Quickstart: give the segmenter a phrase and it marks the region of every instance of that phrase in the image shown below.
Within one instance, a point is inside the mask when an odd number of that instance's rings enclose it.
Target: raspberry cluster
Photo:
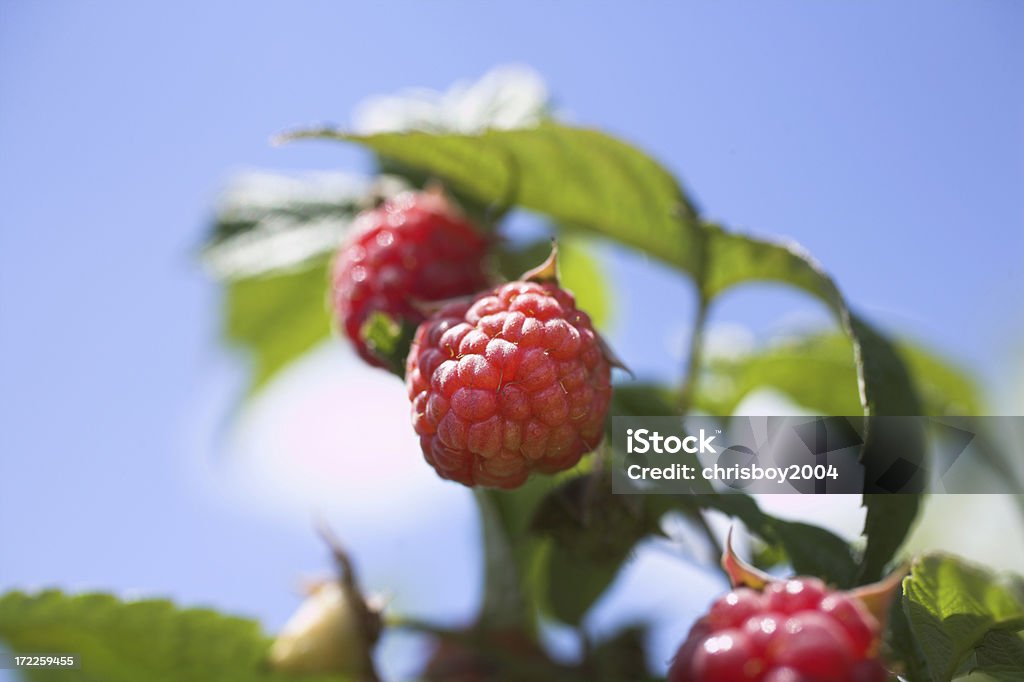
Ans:
[[[828,590],[820,580],[806,577],[770,583],[762,593],[745,587],[737,588],[717,600],[706,615],[695,624],[677,654],[670,670],[668,682],[884,682],[889,676],[877,658],[880,634],[880,625],[858,600],[841,592]]]
[[[554,473],[571,467],[600,442],[611,393],[609,360],[588,316],[577,308],[572,295],[557,285],[554,249],[546,264],[517,281],[490,289],[485,265],[489,241],[438,192],[406,192],[359,216],[352,235],[338,253],[333,270],[332,303],[339,325],[366,362],[383,368],[394,362],[393,348],[380,356],[364,336],[370,315],[380,312],[404,329],[418,327],[406,361],[406,378],[415,427],[426,459],[442,477],[471,486],[518,488],[532,472]],[[424,303],[456,300],[445,305],[427,319]]]
[[[382,312],[399,324],[414,326],[426,317],[417,307],[419,302],[441,300],[476,293],[489,284],[484,264],[488,245],[485,237],[454,209],[444,196],[434,192],[407,192],[396,196],[375,209],[364,212],[357,219],[351,236],[339,252],[334,265],[332,280],[332,303],[339,325],[365,361],[375,366],[383,367],[387,364],[367,344],[362,334],[363,326],[373,312]]]
[[[553,473],[572,467],[600,442],[611,394],[610,365],[587,314],[577,309],[573,296],[553,282],[515,281],[478,295],[474,300],[448,305],[419,327],[407,362],[406,381],[413,412],[413,422],[426,459],[442,477],[466,484],[515,489],[533,472]]]

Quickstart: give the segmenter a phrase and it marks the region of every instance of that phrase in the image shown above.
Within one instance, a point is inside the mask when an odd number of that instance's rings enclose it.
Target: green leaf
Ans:
[[[785,283],[803,290],[819,299],[831,309],[843,331],[851,340],[861,403],[865,415],[919,415],[924,413],[916,388],[907,367],[893,343],[864,320],[851,312],[835,284],[820,265],[795,245],[778,244],[726,232],[718,226],[706,225],[709,234],[706,243],[707,262],[700,281],[703,297],[710,299],[730,287],[749,281],[771,281]],[[919,508],[920,500],[914,495],[901,495],[884,501],[879,494],[866,493],[862,498],[868,517],[865,527],[867,543],[860,572],[860,582],[870,582],[876,579],[906,537]],[[869,427],[863,456],[868,463],[872,460],[872,432]],[[923,443],[907,443],[908,449],[923,449]]]
[[[1024,605],[1013,589],[988,571],[948,556],[929,556],[915,562],[909,575],[904,581],[904,608],[912,631],[926,660],[933,680],[943,682],[952,679],[965,659],[980,647],[982,657],[993,665],[999,665],[1016,653],[999,644],[999,640],[986,640],[990,633],[1001,631],[1015,632],[1024,629]],[[1024,667],[1016,672],[1024,674]]]
[[[398,322],[383,312],[374,311],[360,329],[360,334],[365,341],[368,348],[384,361],[392,372],[400,377],[404,376],[406,359],[416,331],[416,325]]]
[[[246,173],[235,178],[221,196],[210,232],[201,254],[204,265],[217,279],[228,280],[265,275],[302,266],[337,249],[357,213],[382,197],[392,195],[407,187],[400,179],[389,176],[372,178],[339,173],[308,173],[300,175],[261,173]]]
[[[56,669],[31,671],[28,678],[34,681],[81,680],[93,682],[202,682],[285,681],[293,678],[271,673],[263,664],[270,642],[256,622],[203,609],[181,609],[166,601],[154,600],[123,602],[112,596],[101,594],[66,595],[55,590],[32,595],[14,591],[0,598],[0,639],[15,653],[56,653],[79,654],[81,667],[73,671]],[[340,677],[301,677],[310,682],[325,682]]]
[[[1024,672],[1024,635],[1006,630],[992,630],[984,637],[975,651],[976,662],[972,673],[983,673],[996,679],[1007,680],[1019,680]]]
[[[262,277],[244,279],[228,283],[223,304],[225,324],[223,334],[229,343],[248,352],[253,364],[250,394],[264,386],[286,365],[330,336],[331,324],[325,300],[327,285],[326,261],[321,260],[305,268]]]
[[[391,133],[361,136],[330,129],[298,131],[281,137],[285,140],[309,138],[334,139],[358,143],[389,159],[437,175],[457,191],[477,199],[480,203],[506,206],[515,204],[549,216],[559,223],[594,232],[640,250],[689,273],[698,267],[699,230],[689,203],[673,176],[648,155],[620,140],[596,130],[547,123],[531,129],[491,130],[475,135],[419,132]]]
[[[864,447],[860,459],[865,465],[865,491],[874,487],[876,473],[873,464],[883,458],[874,455],[874,446],[879,443],[877,424],[873,428],[872,416],[922,415],[923,410],[910,374],[893,343],[860,318],[851,315],[849,324],[852,334],[857,340],[862,371],[866,411],[868,418]],[[888,563],[905,540],[920,509],[921,498],[919,494],[892,494],[865,492],[862,497],[866,515],[864,530],[866,544],[861,562],[859,583],[871,583],[881,578]],[[923,438],[907,439],[902,444],[907,458],[913,461],[922,461],[925,445]]]
[[[863,384],[865,410],[867,414],[880,416],[923,415],[924,411],[911,374],[894,343],[862,318],[851,314],[849,322],[851,336],[856,340]]]
[[[582,667],[587,679],[608,682],[639,681],[652,679],[647,668],[644,642],[647,636],[646,630],[639,626],[632,626],[624,629],[610,638],[594,645],[583,662]]]
[[[902,677],[911,682],[931,682],[931,677],[928,670],[926,661],[918,643],[911,630],[904,606],[906,597],[901,594],[897,594],[890,609],[885,636],[888,650],[885,654],[885,659],[897,665]]]
[[[613,581],[637,542],[645,536],[656,531],[658,518],[650,513],[645,496],[612,494],[610,481],[604,476],[593,474],[576,477],[565,482],[546,495],[539,505],[530,525],[530,530],[535,536],[550,539],[545,565],[545,602],[554,617],[576,626],[597,599]]]
[[[662,385],[649,382],[630,382],[615,387],[610,414],[618,416],[672,416],[676,414],[676,408],[679,398],[678,392]]]
[[[857,567],[851,547],[846,541],[827,530],[810,524],[779,519],[763,512],[753,498],[744,494],[730,494],[677,496],[658,495],[658,500],[664,511],[679,509],[686,511],[697,509],[713,509],[738,519],[744,523],[749,530],[771,544],[781,547],[785,552],[794,571],[800,575],[812,575],[820,577],[830,584],[843,588],[854,586],[857,575]]]
[[[551,616],[565,623],[578,626],[594,604],[615,580],[628,551],[617,561],[605,560],[599,563],[590,562],[580,555],[567,551],[555,544],[550,544],[547,549],[547,560],[544,567],[544,598],[542,602]]]
[[[772,388],[785,394],[798,403],[823,415],[848,416],[860,414],[862,409],[857,396],[857,372],[848,337],[837,333],[816,333],[780,342],[738,357],[714,357],[708,360],[702,393],[697,396],[697,405],[712,414],[729,415],[748,394],[760,388]],[[985,409],[977,382],[950,360],[913,342],[901,341],[896,344],[899,354],[905,361],[923,402],[925,414],[937,416],[950,415],[962,416],[983,414]]]
[[[921,414],[921,406],[914,386],[903,362],[891,342],[860,317],[852,314],[834,282],[816,261],[794,244],[775,243],[724,231],[720,226],[709,224],[704,227],[707,231],[707,262],[702,287],[703,294],[709,299],[736,285],[757,281],[779,282],[799,288],[824,302],[835,315],[843,331],[852,341],[858,377],[861,382],[861,400],[866,414],[888,415]]]
[[[727,231],[720,225],[705,222],[704,227],[707,234],[706,258],[707,262],[703,286],[703,294],[710,299],[737,285],[758,281],[783,283],[800,289],[823,301],[833,311],[845,315],[846,305],[837,287],[821,266],[805,251],[794,243],[771,242],[753,236]]]
[[[644,504],[645,497],[640,495],[613,495],[608,477],[598,473],[575,477],[561,484],[546,495],[537,507],[529,526],[530,532],[551,539],[563,549],[597,561],[620,559],[645,534],[656,529],[658,519],[650,517]]]
[[[829,333],[799,338],[770,346],[750,354],[732,358],[714,357],[707,362],[706,377],[699,383],[701,387],[694,404],[710,414],[732,415],[742,400],[751,393],[762,388],[771,388],[785,394],[794,401],[823,415],[838,416],[858,415],[863,411],[858,396],[856,369],[849,338],[839,334]]]
[[[709,361],[703,390],[696,403],[707,411],[717,414],[732,414],[743,397],[758,388],[771,387],[784,393],[802,405],[827,415],[856,415],[860,409],[854,400],[857,377],[848,339],[838,334],[828,333],[809,336],[773,346],[739,358],[716,358]],[[972,379],[948,360],[913,343],[903,342],[885,349],[885,353],[898,355],[888,373],[897,377],[903,372],[896,363],[901,358],[909,358],[907,365],[912,385],[927,399],[922,412],[935,415],[954,414],[978,414],[983,409],[977,386]],[[862,581],[869,582],[878,579],[903,541],[919,510],[920,498],[915,495],[872,495],[869,499],[865,530],[869,546],[865,554]],[[990,447],[983,451],[990,462],[1007,476],[1003,455]],[[914,399],[911,393],[903,398],[908,405]],[[883,342],[877,338],[873,341],[880,347]],[[896,405],[886,410],[900,409]]]
[[[950,359],[945,357],[921,344],[906,340],[902,340],[897,343],[898,350],[908,367],[925,407],[926,414],[936,416],[973,416],[986,414],[986,408],[980,387],[970,373],[958,366]]]
[[[868,538],[861,562],[859,582],[864,583],[874,582],[883,576],[888,565],[905,540],[920,510],[922,496],[917,494],[889,494],[880,493],[863,495],[866,512],[863,534]]]

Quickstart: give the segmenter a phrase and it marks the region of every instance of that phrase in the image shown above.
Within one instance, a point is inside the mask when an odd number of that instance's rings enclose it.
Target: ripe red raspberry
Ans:
[[[843,593],[829,590],[817,578],[798,578],[769,583],[761,593],[742,586],[715,601],[706,617],[699,620],[675,657],[667,682],[860,682],[886,679],[885,669],[875,658],[881,631],[878,622],[857,600]]]
[[[554,282],[537,276],[540,281],[514,281],[480,294],[473,300],[447,305],[419,327],[408,358],[406,378],[415,428],[426,459],[442,477],[471,486],[478,485],[510,489],[522,485],[533,471],[554,473],[571,467],[600,443],[611,395],[610,363],[587,314],[577,309],[573,296]]]
[[[460,215],[440,193],[428,192],[404,192],[374,209],[363,212],[355,221],[353,232],[337,255],[332,276],[332,304],[339,326],[354,344],[359,355],[371,365],[384,367],[388,364],[368,346],[362,334],[363,325],[374,311],[384,313],[397,323],[414,327],[426,317],[415,305],[420,301],[439,301],[473,293],[488,285],[484,262],[487,246],[486,238]]]

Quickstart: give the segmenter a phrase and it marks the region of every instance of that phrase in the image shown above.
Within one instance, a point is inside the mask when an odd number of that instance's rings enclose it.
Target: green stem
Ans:
[[[712,549],[718,557],[723,556],[725,551],[723,546],[716,536],[707,519],[705,513],[701,511],[697,511],[694,515],[694,519],[702,531]],[[723,573],[728,574],[723,567]]]
[[[689,346],[684,378],[680,393],[678,405],[681,414],[686,415],[692,408],[698,386],[703,360],[703,350],[705,330],[710,306],[710,300],[704,293],[702,289],[698,288],[697,308],[689,340]]]
[[[479,619],[489,627],[524,627],[529,622],[527,601],[523,592],[521,570],[515,548],[512,544],[509,520],[503,512],[497,492],[477,488],[474,493],[480,515],[484,554],[484,592]]]
[[[705,290],[705,280],[706,272],[703,265],[696,274],[697,305],[691,330],[684,378],[680,391],[678,403],[679,414],[686,416],[692,408],[697,394],[703,363],[705,334],[711,301]],[[706,512],[698,510],[694,515],[694,519],[707,539],[713,551],[721,555],[724,551],[721,544],[715,535],[707,519]],[[707,259],[707,238],[701,240],[701,257],[699,262],[703,264]]]

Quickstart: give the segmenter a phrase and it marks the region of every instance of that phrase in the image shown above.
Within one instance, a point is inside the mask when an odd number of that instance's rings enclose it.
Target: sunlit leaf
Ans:
[[[691,273],[697,265],[699,235],[693,211],[672,175],[647,155],[624,142],[599,131],[550,123],[528,129],[491,130],[476,134],[387,133],[361,136],[330,129],[299,131],[286,135],[282,139],[321,138],[353,141],[368,147],[379,155],[433,173],[455,188],[487,204],[515,205],[547,215],[559,223],[595,232],[656,256],[661,260]]]
[[[799,404],[823,415],[850,416],[860,414],[861,408],[857,395],[857,374],[849,338],[840,334],[827,332],[785,339],[750,353],[733,357],[713,357],[708,360],[703,391],[697,397],[697,404],[712,414],[729,415],[748,394],[761,388],[771,388],[786,395]],[[896,348],[907,364],[924,406],[925,414],[937,416],[947,415],[966,416],[984,414],[984,408],[976,382],[963,370],[938,354],[910,341],[897,341]]]
[[[841,334],[820,334],[776,343],[752,353],[736,357],[711,357],[706,364],[706,375],[700,384],[702,388],[695,400],[696,406],[714,415],[733,415],[741,401],[754,391],[768,388],[781,392],[797,403],[822,415],[842,416],[859,415],[862,409],[858,394],[856,369],[849,339]]]
[[[980,647],[980,656],[993,668],[1019,655],[1020,647],[1009,648],[1010,640],[987,639],[993,632],[1006,631],[1011,633],[1024,629],[1024,604],[1012,589],[992,573],[949,556],[928,556],[915,562],[910,575],[904,581],[904,608],[912,631],[924,656],[933,679],[943,681],[952,679],[967,656]]]

